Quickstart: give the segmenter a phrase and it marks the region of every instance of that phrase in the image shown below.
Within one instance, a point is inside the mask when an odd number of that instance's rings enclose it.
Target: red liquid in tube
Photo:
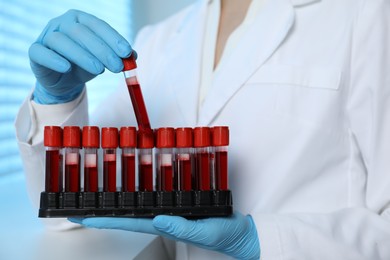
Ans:
[[[197,176],[198,178],[198,189],[202,191],[206,191],[210,190],[211,186],[211,181],[210,183],[211,178],[210,171],[210,154],[207,152],[196,153],[196,166],[198,174]]]
[[[135,154],[129,155],[124,154],[123,156],[122,154],[122,191],[130,192],[134,192],[135,190]]]
[[[153,191],[153,168],[152,164],[142,164],[141,162],[139,169],[139,190],[142,191]]]
[[[104,183],[103,190],[106,191],[111,192],[115,192],[116,190],[116,158],[115,154],[107,154],[103,157],[105,157],[103,164],[103,168],[104,176],[103,185]]]
[[[215,156],[214,174],[215,180],[215,188],[218,190],[228,190],[228,156],[229,134],[229,128],[226,126],[217,126],[212,129],[212,137],[213,153]]]
[[[81,129],[77,126],[65,126],[63,132],[63,145],[65,149],[65,192],[79,192],[81,188],[80,187],[80,159],[81,137]]]
[[[121,162],[122,170],[121,174],[122,178],[121,182],[122,184],[122,191],[127,192],[134,192],[136,187],[135,180],[136,176],[135,175],[135,150],[137,146],[137,132],[135,127],[121,127],[120,132],[120,138],[119,146],[122,150]]]
[[[140,129],[149,129],[151,128],[147,112],[140,85],[137,83],[134,84],[132,79],[128,80],[126,80],[129,93],[133,107],[136,117],[138,125]]]
[[[59,150],[47,150],[46,153],[46,165],[45,169],[46,169],[45,191],[50,192],[58,192],[62,191],[62,155],[61,155]]]
[[[162,166],[160,167],[161,171],[161,190],[164,191],[173,191],[173,169],[172,165],[168,165],[166,166]]]
[[[65,191],[74,192],[79,192],[80,190],[80,167],[79,163],[74,163],[76,164],[65,164]]]
[[[210,127],[195,127],[194,130],[194,136],[195,158],[195,164],[196,172],[195,176],[196,182],[196,189],[203,191],[209,191],[211,188],[211,174],[210,170],[211,166],[211,160],[210,152],[211,138]]]
[[[147,112],[146,107],[140,86],[136,75],[136,71],[137,65],[133,54],[128,58],[123,59],[124,67],[123,71],[125,77],[128,90],[135,114],[139,129],[142,130],[147,129],[151,129],[151,128]]]
[[[149,191],[147,192],[153,191],[153,152],[152,150],[154,146],[154,135],[153,130],[149,129],[138,130],[137,136],[138,158],[139,191]]]
[[[156,189],[160,191],[173,191],[173,185],[174,179],[173,172],[174,174],[173,160],[174,156],[173,151],[174,146],[175,148],[175,129],[170,127],[165,128],[161,128],[157,129],[156,134],[156,160],[157,166],[156,171],[157,175],[156,182]]]
[[[88,167],[88,166],[84,168],[84,190],[87,192],[97,192],[98,190],[98,173],[97,168],[96,166],[92,167]]]
[[[82,132],[82,145],[84,148],[84,192],[98,192],[98,155],[97,150],[100,146],[100,132],[98,127],[94,126],[84,126]]]
[[[63,182],[62,180],[63,176],[62,169],[63,165],[62,161],[63,159],[61,150],[63,143],[62,135],[62,131],[61,127],[55,126],[45,126],[44,131],[44,146],[46,147],[45,164],[45,192],[61,192],[63,188]]]
[[[215,153],[215,166],[216,172],[215,170],[216,176],[216,189],[219,190],[227,190],[228,188],[228,177],[227,179],[228,171],[227,167],[228,163],[228,155],[227,151],[220,151]]]
[[[115,192],[116,190],[116,150],[118,146],[119,137],[118,133],[118,129],[114,127],[103,127],[101,137],[101,145],[103,149],[104,158],[103,159],[103,191],[110,192]]]
[[[179,156],[177,162],[178,175],[179,181],[178,179],[179,185],[178,190],[187,191],[191,191],[192,187],[192,173],[191,175],[192,169],[191,160],[189,156],[187,157]]]

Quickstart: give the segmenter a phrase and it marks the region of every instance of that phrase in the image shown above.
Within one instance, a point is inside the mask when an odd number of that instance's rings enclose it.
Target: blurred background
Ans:
[[[30,69],[28,55],[28,49],[41,32],[49,20],[62,14],[70,9],[78,9],[92,14],[106,21],[132,43],[139,29],[148,24],[156,23],[193,2],[195,0],[120,0],[112,1],[96,0],[92,1],[74,0],[51,1],[43,0],[0,0],[0,186],[0,191],[8,182],[23,181],[23,171],[14,132],[14,121],[19,107],[34,85],[35,79]],[[88,93],[90,104],[90,114],[102,98],[122,83],[124,76],[107,71],[102,75],[96,78],[87,84],[88,89],[94,88]]]

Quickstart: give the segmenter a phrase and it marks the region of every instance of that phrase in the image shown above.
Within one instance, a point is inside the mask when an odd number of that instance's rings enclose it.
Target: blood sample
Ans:
[[[215,158],[214,175],[215,173],[215,188],[218,190],[228,190],[228,156],[229,134],[229,128],[226,126],[217,126],[212,129],[212,139],[213,151]]]
[[[98,192],[98,155],[97,153],[100,146],[99,137],[99,128],[96,126],[84,126],[82,133],[82,142],[84,149],[84,191],[89,192]]]
[[[175,130],[176,136],[176,153],[175,157],[176,165],[176,170],[177,178],[175,178],[177,184],[177,190],[186,191],[192,191],[192,185],[193,153],[193,148],[192,150],[193,143],[193,139],[192,128],[178,128]]]
[[[210,146],[211,142],[210,137],[210,127],[195,127],[194,130],[194,141],[196,168],[195,175],[196,185],[195,189],[203,191],[207,191],[211,189],[210,153]]]
[[[138,132],[138,138],[137,142],[138,152],[138,160],[139,168],[138,166],[139,191],[153,191],[153,155],[152,155],[154,144],[154,135],[152,129],[140,129]]]
[[[62,158],[62,150],[61,152],[62,144],[62,131],[61,127],[57,126],[45,126],[44,131],[44,146],[46,147],[45,170],[45,192],[61,192],[63,188],[63,181],[62,183],[63,174],[62,165],[63,167]]]
[[[124,68],[123,69],[124,74],[130,97],[133,107],[138,125],[140,130],[147,129],[151,129],[151,128],[146,108],[141,89],[140,85],[138,81],[136,71],[137,65],[133,54],[128,58],[123,59]]]
[[[121,177],[122,185],[122,191],[127,192],[135,192],[135,150],[137,142],[137,135],[135,127],[122,127],[120,130],[120,147],[122,150],[121,162],[122,178]]]
[[[173,191],[173,183],[174,175],[173,177],[174,167],[173,161],[174,157],[173,150],[175,146],[175,132],[174,128],[168,128],[161,128],[157,129],[156,134],[156,154],[155,152],[156,160],[156,177],[157,175],[156,182],[156,189],[162,191]]]
[[[110,192],[116,192],[116,155],[118,144],[118,129],[114,127],[102,127],[101,142],[103,150],[103,191]]]
[[[81,132],[80,127],[76,126],[65,126],[63,132],[63,145],[65,149],[65,192],[80,192],[80,158],[81,136]]]

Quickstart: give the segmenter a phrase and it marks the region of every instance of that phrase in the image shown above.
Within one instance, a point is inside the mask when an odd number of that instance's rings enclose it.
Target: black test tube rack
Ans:
[[[233,202],[231,190],[196,190],[182,191],[178,190],[170,191],[143,191],[125,192],[121,191],[111,192],[100,191],[94,192],[66,192],[62,191],[56,192],[41,191],[40,201],[39,218],[45,218],[89,217],[140,217],[150,218],[159,215],[169,215],[182,216],[188,218],[223,217],[230,216],[233,212]]]
[[[130,192],[41,192],[39,217],[46,218],[87,217],[153,217],[159,215],[169,215],[182,216],[188,218],[196,218],[226,216],[231,215],[233,210],[232,205],[232,196],[230,190],[222,191],[215,190],[211,191],[174,191],[170,192],[162,191],[144,192],[140,191]]]

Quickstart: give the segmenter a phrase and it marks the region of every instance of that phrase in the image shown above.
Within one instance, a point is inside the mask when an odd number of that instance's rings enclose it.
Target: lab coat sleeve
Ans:
[[[80,96],[73,101],[64,104],[52,105],[40,105],[31,100],[31,94],[26,98],[19,110],[15,122],[16,136],[25,174],[27,190],[30,198],[35,208],[39,209],[40,193],[44,190],[45,170],[45,165],[44,161],[45,149],[43,145],[43,130],[45,125],[57,125],[61,126],[70,125],[77,125],[81,126],[88,122],[87,97],[85,89]],[[77,226],[64,219],[42,219],[49,228],[60,230],[75,227]]]
[[[280,214],[263,214],[259,212],[253,212],[252,216],[256,224],[260,242],[262,259],[361,259],[390,259],[390,25],[390,2],[386,0],[363,0],[356,3],[360,3],[359,12],[353,25],[350,67],[348,100],[345,108],[351,136],[364,163],[365,172],[361,176],[349,174],[351,179],[353,175],[365,179],[365,186],[362,190],[363,205],[357,205],[351,201],[349,207],[325,214],[302,213]],[[353,172],[355,162],[351,162],[350,168]]]

